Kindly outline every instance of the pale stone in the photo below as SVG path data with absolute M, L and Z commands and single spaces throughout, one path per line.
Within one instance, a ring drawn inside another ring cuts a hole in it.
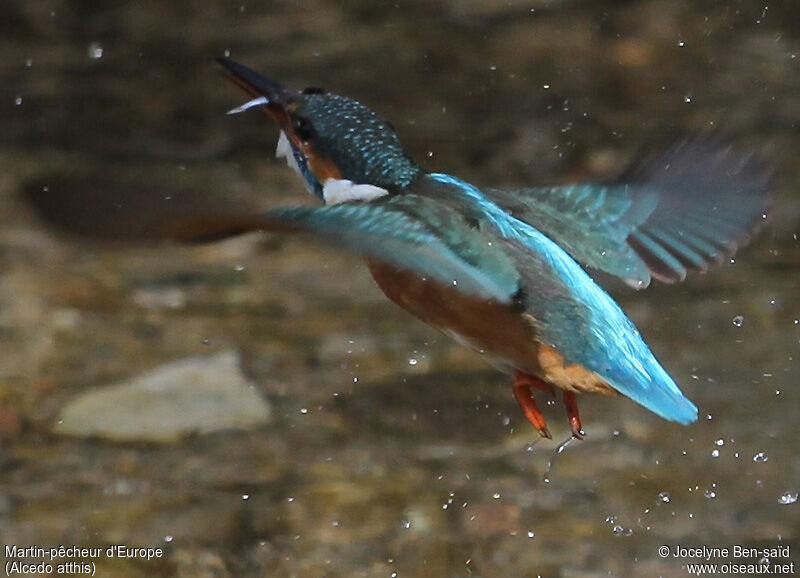
M 238 352 L 224 351 L 206 358 L 190 357 L 161 366 L 123 382 L 91 390 L 79 396 L 62 409 L 54 429 L 56 433 L 80 437 L 96 436 L 110 440 L 168 442 L 175 441 L 188 434 L 198 433 L 202 434 L 227 429 L 251 428 L 269 422 L 270 406 L 258 392 L 254 383 L 248 381 L 241 372 Z

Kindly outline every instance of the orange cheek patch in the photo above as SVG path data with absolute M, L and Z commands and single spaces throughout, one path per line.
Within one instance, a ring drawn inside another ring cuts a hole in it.
M 330 179 L 341 179 L 342 177 L 340 170 L 330 158 L 316 155 L 312 148 L 308 146 L 304 146 L 303 151 L 308 159 L 308 166 L 311 171 L 319 183 L 323 185 Z

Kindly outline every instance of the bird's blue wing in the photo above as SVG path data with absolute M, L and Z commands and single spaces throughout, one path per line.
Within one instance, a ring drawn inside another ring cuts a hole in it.
M 652 277 L 667 282 L 682 281 L 689 271 L 701 271 L 731 255 L 743 244 L 763 217 L 767 208 L 770 171 L 750 154 L 738 153 L 717 138 L 706 136 L 684 141 L 650 158 L 634 163 L 618 180 L 608 183 L 586 183 L 557 187 L 529 188 L 512 191 L 487 190 L 486 196 L 517 218 L 534 226 L 567 250 L 579 262 L 619 277 L 638 289 L 647 286 Z
M 431 199 L 412 195 L 404 195 L 379 199 L 368 203 L 348 203 L 314 208 L 296 207 L 273 210 L 259 215 L 263 230 L 279 230 L 295 232 L 311 232 L 329 239 L 336 245 L 444 284 L 455 286 L 464 294 L 506 303 L 511 301 L 519 286 L 519 276 L 512 261 L 490 237 L 467 225 L 462 216 L 452 209 Z
M 492 245 L 492 238 L 469 225 L 458 211 L 433 199 L 410 195 L 386 196 L 365 204 L 353 202 L 315 208 L 296 207 L 260 212 L 253 204 L 225 196 L 188 191 L 171 191 L 169 195 L 136 182 L 81 176 L 74 178 L 54 175 L 28 185 L 25 194 L 29 202 L 44 219 L 62 231 L 90 238 L 126 242 L 144 242 L 165 239 L 182 242 L 207 242 L 253 231 L 273 231 L 318 233 L 336 245 L 446 284 L 454 284 L 465 294 L 509 303 L 518 289 L 519 277 L 510 260 L 498 247 Z
M 521 224 L 518 238 L 509 241 L 509 253 L 515 259 L 522 274 L 522 290 L 518 296 L 526 312 L 533 321 L 540 340 L 556 349 L 568 363 L 577 363 L 601 376 L 616 390 L 664 418 L 684 424 L 693 423 L 697 417 L 697 408 L 683 394 L 649 349 L 636 328 L 610 296 L 591 279 L 579 265 L 545 236 L 526 230 L 527 225 Z
M 568 253 L 549 237 L 530 225 L 509 214 L 472 185 L 449 175 L 433 174 L 426 176 L 440 186 L 427 186 L 440 197 L 461 201 L 462 210 L 481 216 L 481 228 L 499 237 L 507 255 L 513 260 L 521 276 L 521 285 L 515 299 L 529 318 L 540 341 L 551 346 L 564 357 L 567 364 L 578 364 L 600 375 L 616 390 L 666 419 L 686 424 L 697 420 L 697 408 L 683 394 L 652 353 L 633 324 L 614 301 L 581 267 Z

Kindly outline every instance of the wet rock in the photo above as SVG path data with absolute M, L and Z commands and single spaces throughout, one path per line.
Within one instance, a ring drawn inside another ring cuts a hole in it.
M 98 436 L 109 440 L 170 442 L 190 433 L 207 433 L 224 429 L 253 427 L 268 422 L 270 414 L 270 406 L 257 392 L 253 383 L 248 381 L 240 370 L 238 352 L 225 351 L 207 358 L 193 357 L 173 362 L 144 373 L 130 380 L 90 391 L 78 397 L 64 408 L 54 429 L 56 433 L 80 437 Z

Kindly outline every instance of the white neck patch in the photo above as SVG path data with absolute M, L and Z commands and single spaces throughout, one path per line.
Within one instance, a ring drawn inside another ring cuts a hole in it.
M 367 184 L 356 184 L 349 180 L 328 178 L 323 187 L 323 197 L 326 205 L 334 205 L 350 201 L 359 201 L 366 202 L 389 194 L 387 190 L 383 188 Z

